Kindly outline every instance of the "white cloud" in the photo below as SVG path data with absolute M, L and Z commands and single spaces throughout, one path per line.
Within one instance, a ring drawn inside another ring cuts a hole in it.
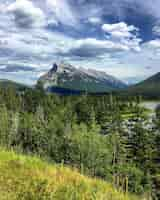
M 160 19 L 160 14 L 159 10 L 160 6 L 160 1 L 158 0 L 145 0 L 147 1 L 141 0 L 91 0 L 93 1 L 85 0 L 69 0 L 72 2 L 76 2 L 77 8 L 76 10 L 79 15 L 79 11 L 82 15 L 82 17 L 87 16 L 92 16 L 90 15 L 95 9 L 94 14 L 96 13 L 96 16 L 101 16 L 108 15 L 108 16 L 112 15 L 116 16 L 119 20 L 124 19 L 125 19 L 126 15 L 126 13 L 129 14 L 128 11 L 130 10 L 134 12 L 135 13 L 146 16 L 154 17 L 154 19 Z M 134 14 L 131 11 L 130 15 Z M 99 10 L 98 11 L 98 12 L 95 11 Z
M 71 55 L 69 56 L 89 57 L 97 57 L 107 53 L 123 51 L 128 51 L 129 49 L 127 45 L 124 45 L 120 43 L 107 40 L 98 40 L 94 38 L 89 38 L 85 39 L 82 39 L 74 41 L 74 43 L 70 44 L 70 48 L 65 50 L 68 50 L 64 53 L 69 54 Z
M 63 51 L 68 47 L 69 43 L 73 43 L 72 39 L 59 33 L 47 32 L 45 30 L 41 29 L 36 29 L 28 31 L 21 31 L 20 34 L 18 29 L 14 31 L 15 32 L 8 33 L 1 31 L 0 34 L 2 39 L 3 37 L 3 41 L 6 41 L 6 44 L 0 46 L 3 52 L 7 49 L 13 51 L 11 52 L 15 52 L 16 56 L 20 56 L 23 60 L 23 56 L 28 57 L 37 57 L 37 60 L 43 60 L 44 57 L 54 57 L 58 52 Z M 22 56 L 19 55 L 24 55 Z
M 6 5 L 4 4 L 0 4 L 0 9 L 1 13 L 5 13 L 6 7 Z
M 155 25 L 157 26 L 154 26 L 152 30 L 153 34 L 158 35 L 160 35 L 160 25 Z
M 8 12 L 9 12 L 14 15 L 14 19 L 17 26 L 24 28 L 39 27 L 44 26 L 45 24 L 45 16 L 43 12 L 40 8 L 36 7 L 35 6 L 31 1 L 27 0 L 16 0 L 16 1 L 12 3 L 12 4 L 8 6 Z
M 53 16 L 55 17 L 57 21 L 63 23 L 61 24 L 73 25 L 77 24 L 77 20 L 74 13 L 74 9 L 73 11 L 70 6 L 67 2 L 66 0 L 46 0 L 48 8 L 50 11 L 52 15 Z
M 90 17 L 89 19 L 88 17 L 88 22 L 93 25 L 98 25 L 102 23 L 102 19 L 99 17 Z
M 46 24 L 51 24 L 55 26 L 72 25 L 76 28 L 80 26 L 79 22 L 87 22 L 97 26 L 91 28 L 99 31 L 103 22 L 101 15 L 102 14 L 97 6 L 85 7 L 86 12 L 84 13 L 82 8 L 77 10 L 68 3 L 72 0 L 9 0 L 7 4 L 0 3 L 0 8 L 5 9 L 7 6 L 11 14 L 0 12 L 0 38 L 3 42 L 0 46 L 0 64 L 7 66 L 8 65 L 12 66 L 19 63 L 19 66 L 34 66 L 37 70 L 34 72 L 21 72 L 12 74 L 2 73 L 0 75 L 1 77 L 12 78 L 23 82 L 25 81 L 29 83 L 36 80 L 38 74 L 47 70 L 51 67 L 53 62 L 62 59 L 66 60 L 74 65 L 89 68 L 100 69 L 105 71 L 120 78 L 124 78 L 134 76 L 140 77 L 153 74 L 159 70 L 160 56 L 160 40 L 157 39 L 141 44 L 141 40 L 137 34 L 138 30 L 135 26 L 127 25 L 124 21 L 116 24 L 103 24 L 101 32 L 106 36 L 102 39 L 96 39 L 92 34 L 92 38 L 83 38 L 79 39 L 68 37 L 67 33 L 61 34 L 55 30 L 48 30 L 42 26 Z M 96 1 L 101 8 L 104 4 L 100 5 L 99 0 L 95 0 L 93 5 Z M 87 23 L 82 28 L 81 33 L 85 31 Z M 146 65 L 152 67 L 149 71 L 146 67 Z M 24 27 L 27 29 L 18 29 L 20 27 Z M 158 33 L 158 25 L 156 30 L 154 31 Z M 15 25 L 14 20 L 16 23 L 19 27 Z M 102 1 L 106 4 L 106 0 Z M 1 1 L 5 2 L 5 0 L 0 0 Z
M 133 31 L 137 31 L 138 29 L 132 25 L 128 26 L 126 23 L 122 22 L 114 24 L 103 24 L 102 26 L 102 30 L 107 33 L 111 34 L 111 36 L 118 38 L 130 37 L 134 36 L 132 34 Z
M 48 19 L 47 22 L 48 25 L 51 25 L 57 27 L 58 26 L 58 22 L 53 16 L 52 19 Z
M 106 37 L 111 40 L 118 43 L 118 42 L 128 47 L 128 49 L 134 50 L 136 51 L 140 51 L 140 45 L 141 39 L 137 37 L 138 28 L 134 27 L 136 26 L 130 25 L 128 26 L 126 23 L 122 22 L 114 24 L 103 24 L 102 26 L 102 30 L 107 34 Z
M 144 47 L 149 48 L 155 50 L 160 49 L 160 39 L 154 39 L 156 40 L 152 40 L 143 44 Z

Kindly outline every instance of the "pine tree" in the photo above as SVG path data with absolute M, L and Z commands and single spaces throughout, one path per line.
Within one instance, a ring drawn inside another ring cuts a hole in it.
M 6 106 L 4 104 L 0 106 L 0 142 L 1 146 L 8 146 L 10 142 L 9 140 L 9 136 L 10 122 L 10 116 L 8 111 L 7 110 Z

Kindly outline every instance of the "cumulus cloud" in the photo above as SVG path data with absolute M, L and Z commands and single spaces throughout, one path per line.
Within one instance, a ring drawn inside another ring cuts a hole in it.
M 36 27 L 40 27 L 45 25 L 45 16 L 42 10 L 34 5 L 31 1 L 27 0 L 17 0 L 10 5 L 9 5 L 7 10 L 12 14 L 13 14 L 15 22 L 18 27 L 27 28 Z
M 160 51 L 160 39 L 154 39 L 156 40 L 152 40 L 143 44 L 143 47 L 147 48 L 145 49 L 154 50 L 158 50 L 159 49 Z
M 132 25 L 128 26 L 126 23 L 122 22 L 119 22 L 121 23 L 109 24 L 103 24 L 102 26 L 102 30 L 106 32 L 107 33 L 108 33 L 113 37 L 115 37 L 119 39 L 120 38 L 128 37 L 132 37 L 134 35 L 131 32 L 139 30 L 134 26 Z
M 141 0 L 97 0 L 92 1 L 94 0 L 68 0 L 68 2 L 69 2 L 75 6 L 77 13 L 83 13 L 83 17 L 86 16 L 90 16 L 90 14 L 94 12 L 95 15 L 96 13 L 96 16 L 110 15 L 114 15 L 116 17 L 120 20 L 124 19 L 128 10 L 133 11 L 138 14 L 139 13 L 146 15 L 149 15 L 154 17 L 155 18 L 160 19 L 160 11 L 159 13 L 160 1 L 158 0 L 154 0 L 154 2 L 153 4 L 153 0 L 149 0 L 145 1 Z
M 102 23 L 102 19 L 99 17 L 89 17 L 88 20 L 89 23 L 93 25 L 98 25 Z
M 153 34 L 157 36 L 160 36 L 160 25 L 155 25 L 152 29 Z
M 23 64 L 19 65 L 13 65 L 13 64 L 5 66 L 6 65 L 1 65 L 0 63 L 0 72 L 7 72 L 8 73 L 9 72 L 10 73 L 23 71 L 27 72 L 27 71 L 31 72 L 29 71 L 35 71 L 35 68 L 34 67 L 26 66 L 21 65 Z
M 52 17 L 54 16 L 57 21 L 63 24 L 72 25 L 78 24 L 77 23 L 76 14 L 75 16 L 74 11 L 75 10 L 72 10 L 70 6 L 66 0 L 46 0 L 48 8 L 50 11 L 52 15 Z
M 9 52 L 10 56 L 14 57 L 18 57 L 19 59 L 23 59 L 25 58 L 29 60 L 31 59 L 29 58 L 34 58 L 39 62 L 45 59 L 48 59 L 48 61 L 54 57 L 58 53 L 56 52 L 63 51 L 67 48 L 68 44 L 69 43 L 73 43 L 72 39 L 59 33 L 46 32 L 45 30 L 41 29 L 33 29 L 35 30 L 21 31 L 19 34 L 19 30 L 15 30 L 15 32 L 10 33 L 6 34 L 6 32 L 1 32 L 1 36 L 6 43 L 7 44 L 0 45 L 0 50 L 3 54 Z M 2 53 L 0 54 L 2 57 Z
M 106 40 L 98 40 L 94 38 L 88 38 L 86 39 L 76 40 L 70 47 L 67 51 L 66 54 L 69 54 L 70 56 L 87 57 L 97 57 L 104 54 L 114 52 L 124 51 L 128 51 L 129 49 L 127 46 L 120 43 L 116 43 L 112 41 Z
M 102 26 L 102 30 L 107 34 L 107 38 L 109 38 L 113 41 L 118 42 L 118 41 L 123 45 L 124 45 L 130 49 L 137 51 L 140 51 L 140 45 L 141 39 L 137 37 L 138 28 L 134 27 L 136 26 L 130 25 L 128 26 L 126 23 L 122 22 L 118 23 L 112 24 L 103 24 Z
M 65 49 L 64 55 L 67 55 L 80 57 L 84 58 L 91 57 L 89 58 L 98 57 L 108 53 L 110 54 L 112 53 L 113 54 L 119 52 L 129 51 L 133 50 L 139 52 L 140 50 L 140 45 L 141 39 L 137 37 L 136 33 L 138 30 L 137 28 L 133 26 L 128 26 L 126 23 L 122 22 L 121 23 L 113 24 L 106 24 L 102 25 L 102 30 L 106 33 L 108 34 L 106 38 L 102 40 L 101 40 L 94 38 L 88 38 L 77 40 L 69 46 L 71 47 L 67 49 Z
M 52 62 L 63 59 L 77 66 L 81 66 L 89 68 L 100 69 L 117 76 L 121 78 L 134 76 L 141 77 L 147 74 L 156 72 L 159 68 L 160 42 L 159 37 L 160 33 L 159 24 L 155 21 L 153 31 L 155 37 L 150 41 L 144 43 L 143 38 L 146 34 L 142 35 L 141 31 L 143 27 L 143 15 L 151 16 L 158 18 L 159 14 L 159 0 L 155 0 L 156 4 L 154 5 L 151 0 L 146 2 L 137 0 L 78 0 L 1 0 L 0 3 L 0 9 L 4 11 L 0 13 L 0 64 L 6 67 L 1 70 L 0 77 L 13 78 L 22 82 L 26 81 L 29 83 L 35 82 L 39 73 L 46 71 L 52 66 Z M 133 18 L 130 14 L 131 21 L 126 20 L 128 9 L 132 10 Z M 151 29 L 147 25 L 142 32 Z M 152 66 L 151 70 L 146 69 L 146 62 L 148 66 Z M 139 12 L 138 17 L 134 15 Z M 36 70 L 32 69 L 33 64 Z M 73 32 L 79 33 L 74 35 Z M 29 68 L 24 67 L 29 65 Z M 5 11 L 7 7 L 7 13 Z

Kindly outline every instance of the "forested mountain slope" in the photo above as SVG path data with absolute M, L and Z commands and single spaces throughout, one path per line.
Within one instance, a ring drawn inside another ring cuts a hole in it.
M 16 89 L 19 90 L 23 90 L 28 88 L 30 88 L 25 85 L 12 81 L 4 79 L 0 79 L 0 87 L 3 88 L 7 88 L 11 87 Z
M 124 95 L 126 93 L 128 95 L 141 95 L 146 97 L 157 98 L 159 97 L 160 99 L 160 72 L 156 74 L 151 77 L 150 77 L 147 79 L 135 85 L 129 87 L 122 92 L 123 93 L 124 91 Z

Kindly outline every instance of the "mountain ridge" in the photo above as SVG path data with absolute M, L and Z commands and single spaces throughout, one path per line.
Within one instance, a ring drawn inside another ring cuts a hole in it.
M 157 73 L 142 81 L 134 85 L 132 85 L 122 91 L 128 95 L 140 95 L 148 97 L 154 97 L 152 98 L 157 97 L 155 98 L 160 97 L 160 72 Z
M 48 72 L 44 74 L 37 80 L 37 84 L 31 87 L 27 85 L 23 84 L 10 80 L 4 79 L 0 79 L 0 88 L 6 88 L 10 87 L 14 88 L 18 90 L 22 90 L 26 88 L 37 88 L 41 85 L 45 90 L 45 91 L 50 92 L 64 94 L 80 94 L 84 93 L 95 94 L 106 94 L 111 92 L 115 92 L 116 94 L 132 96 L 135 95 L 141 95 L 145 97 L 160 97 L 160 72 L 157 73 L 142 81 L 135 84 L 129 86 L 113 76 L 109 75 L 105 72 L 92 69 L 86 69 L 82 67 L 77 68 L 69 64 L 63 63 L 58 64 L 54 63 L 52 68 Z
M 107 74 L 107 73 L 100 71 L 91 69 L 77 68 L 69 64 L 63 63 L 58 64 L 54 63 L 52 68 L 45 74 L 40 77 L 37 83 L 41 83 L 46 90 L 49 91 L 55 87 L 64 88 L 79 91 L 86 91 L 90 93 L 107 92 L 117 89 L 127 88 L 127 85 L 118 79 L 113 76 Z
M 0 87 L 3 88 L 10 88 L 11 87 L 16 89 L 19 90 L 28 89 L 33 87 L 30 87 L 24 84 L 16 82 L 17 81 L 14 81 L 6 79 L 0 79 Z

